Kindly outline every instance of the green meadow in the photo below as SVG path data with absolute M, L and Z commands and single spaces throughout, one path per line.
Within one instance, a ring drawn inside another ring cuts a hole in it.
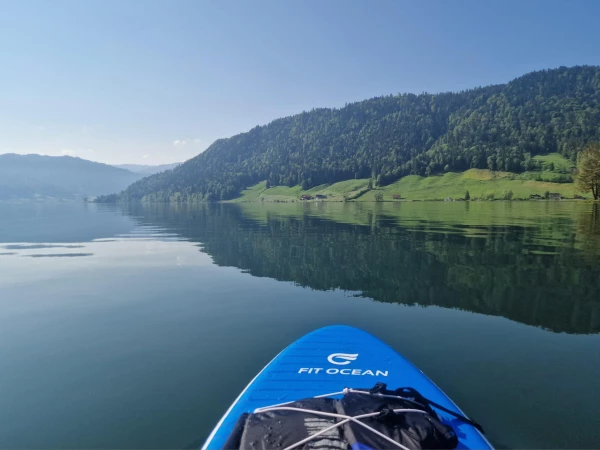
M 357 179 L 344 181 L 330 185 L 326 184 L 303 191 L 300 186 L 277 186 L 266 189 L 266 182 L 259 183 L 243 191 L 233 202 L 289 202 L 300 201 L 301 195 L 325 195 L 326 199 L 317 201 L 350 201 L 367 202 L 409 200 L 418 201 L 453 200 L 464 199 L 468 190 L 471 200 L 528 199 L 533 195 L 543 196 L 547 193 L 558 193 L 564 198 L 574 198 L 578 193 L 573 182 L 558 182 L 572 179 L 573 163 L 558 154 L 549 154 L 533 158 L 541 164 L 542 170 L 526 172 L 520 174 L 479 169 L 472 169 L 459 173 L 452 172 L 428 177 L 409 175 L 387 186 L 369 189 L 369 179 Z M 584 198 L 590 194 L 583 193 Z

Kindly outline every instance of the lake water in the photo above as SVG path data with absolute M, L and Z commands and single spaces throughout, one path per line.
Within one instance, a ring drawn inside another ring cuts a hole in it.
M 503 448 L 597 448 L 600 444 L 600 205 L 566 202 L 477 203 L 178 205 L 132 206 L 125 208 L 73 203 L 0 205 L 0 448 L 180 448 L 201 442 L 246 383 L 284 346 L 317 327 L 341 323 L 357 326 L 377 335 L 415 363 L 485 428 L 492 443 Z

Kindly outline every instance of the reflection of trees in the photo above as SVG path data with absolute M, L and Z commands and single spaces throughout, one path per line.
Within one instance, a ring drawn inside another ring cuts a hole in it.
M 238 267 L 257 277 L 269 277 L 320 290 L 343 289 L 383 302 L 439 306 L 507 317 L 513 320 L 559 332 L 580 333 L 600 333 L 600 267 L 585 262 L 574 247 L 544 247 L 528 242 L 529 230 L 523 227 L 499 226 L 489 228 L 483 237 L 470 238 L 460 234 L 431 233 L 418 229 L 408 230 L 386 221 L 383 215 L 374 214 L 367 225 L 343 224 L 306 215 L 297 217 L 270 216 L 263 222 L 250 220 L 234 205 L 202 205 L 190 211 L 185 205 L 175 208 L 163 205 L 148 205 L 131 212 L 147 222 L 164 227 L 191 240 L 200 242 L 218 265 Z
M 579 241 L 583 243 L 581 246 L 584 254 L 588 257 L 595 258 L 600 252 L 600 204 L 596 203 L 591 205 L 591 210 L 586 210 L 580 213 L 577 218 L 577 232 Z

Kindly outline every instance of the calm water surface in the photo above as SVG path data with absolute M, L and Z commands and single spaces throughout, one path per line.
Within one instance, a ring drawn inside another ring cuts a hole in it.
M 559 202 L 480 203 L 200 205 L 196 206 L 151 205 L 124 208 L 79 204 L 0 204 L 0 448 L 181 448 L 202 441 L 242 388 L 284 346 L 316 327 L 341 323 L 358 326 L 383 339 L 415 363 L 485 428 L 491 441 L 501 448 L 595 448 L 600 446 L 600 205 Z

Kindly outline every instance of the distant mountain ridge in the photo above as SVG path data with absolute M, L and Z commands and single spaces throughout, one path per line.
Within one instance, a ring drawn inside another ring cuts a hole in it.
M 234 198 L 245 188 L 265 180 L 271 185 L 301 185 L 303 189 L 356 178 L 374 178 L 376 185 L 387 185 L 404 176 L 414 174 L 423 176 L 475 168 L 521 173 L 534 167 L 533 156 L 556 152 L 574 162 L 579 150 L 589 142 L 600 140 L 600 67 L 578 66 L 529 73 L 506 84 L 483 87 L 456 93 L 391 95 L 349 104 L 339 109 L 322 108 L 280 119 L 227 139 L 217 140 L 204 152 L 172 170 L 148 177 L 135 183 L 118 196 L 105 197 L 103 201 L 214 201 Z
M 115 167 L 131 171 L 132 172 L 142 174 L 145 176 L 154 174 L 173 169 L 183 163 L 171 163 L 173 164 L 151 165 L 125 164 L 119 165 L 115 165 Z
M 12 154 L 1 154 L 0 159 L 0 200 L 6 200 L 52 198 L 80 200 L 84 197 L 104 195 L 124 189 L 132 183 L 142 178 L 143 175 L 104 164 L 69 156 L 48 156 L 33 154 L 26 155 Z

